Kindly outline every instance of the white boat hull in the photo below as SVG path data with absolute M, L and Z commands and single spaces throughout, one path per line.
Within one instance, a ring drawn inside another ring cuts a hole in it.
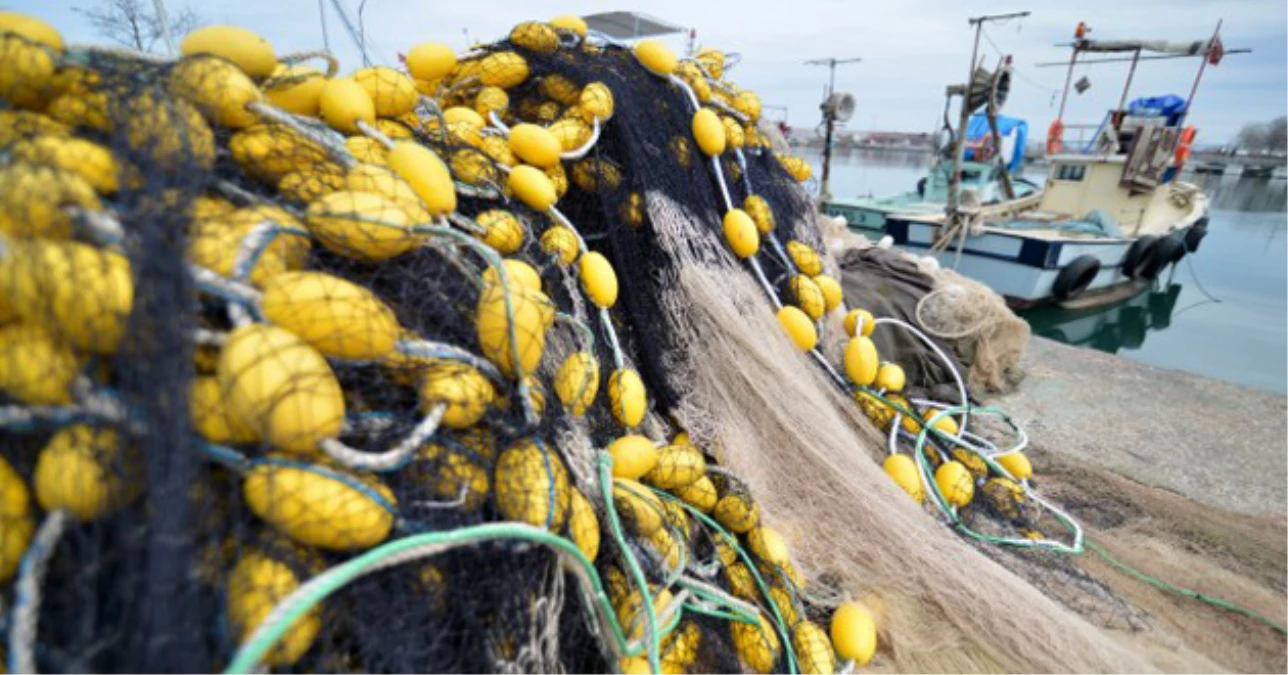
M 1087 291 L 1106 288 L 1129 280 L 1121 271 L 1121 263 L 1132 240 L 1078 240 L 1057 242 L 1025 237 L 1019 234 L 989 232 L 977 237 L 968 237 L 958 263 L 955 244 L 934 255 L 943 267 L 952 268 L 956 261 L 956 270 L 963 275 L 981 281 L 1000 294 L 1019 300 L 1034 302 L 1051 296 L 1053 284 L 1061 269 L 1080 256 L 1089 255 L 1101 261 L 1101 269 Z M 905 237 L 886 229 L 895 238 L 895 244 L 921 255 L 928 254 L 939 228 L 937 224 L 909 220 L 898 222 L 907 224 Z
M 1076 259 L 1086 255 L 1099 261 L 1100 269 L 1082 294 L 1091 294 L 1135 281 L 1123 270 L 1123 262 L 1135 239 L 1074 237 L 1063 239 L 1028 236 L 1019 231 L 999 231 L 988 227 L 982 235 L 968 236 L 959 257 L 956 241 L 942 251 L 932 253 L 931 248 L 941 227 L 938 222 L 898 216 L 888 218 L 886 230 L 896 245 L 918 255 L 933 255 L 944 268 L 954 268 L 963 275 L 980 281 L 1008 299 L 1011 304 L 1021 306 L 1040 304 L 1053 298 L 1053 289 L 1061 272 Z M 1182 236 L 1192 223 L 1174 230 Z

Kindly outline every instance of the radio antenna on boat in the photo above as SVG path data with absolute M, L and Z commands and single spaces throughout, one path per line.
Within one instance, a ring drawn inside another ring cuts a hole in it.
M 861 57 L 839 59 L 835 57 L 806 60 L 804 65 L 826 65 L 829 69 L 829 78 L 823 102 L 820 106 L 825 124 L 825 134 L 823 154 L 823 167 L 821 183 L 820 198 L 824 200 L 830 199 L 829 187 L 831 148 L 835 122 L 844 122 L 852 116 L 855 106 L 854 97 L 847 93 L 836 94 L 834 90 L 836 66 L 861 62 Z

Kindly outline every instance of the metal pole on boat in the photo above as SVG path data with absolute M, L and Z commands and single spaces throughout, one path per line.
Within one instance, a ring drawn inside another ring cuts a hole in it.
M 1181 115 L 1177 123 L 1178 128 L 1182 126 L 1190 111 L 1195 96 L 1206 67 L 1209 61 L 1209 53 L 1219 38 L 1219 33 L 1224 19 L 1220 19 L 1217 24 L 1212 37 L 1208 44 L 1208 47 L 1203 56 L 1189 95 Z
M 1065 82 L 1057 115 L 1057 120 L 1062 120 L 1068 97 L 1069 88 L 1070 88 L 1079 50 L 1076 43 L 1073 47 L 1069 63 Z
M 831 150 L 834 127 L 836 119 L 835 114 L 827 108 L 834 92 L 834 83 L 836 66 L 840 64 L 859 63 L 861 58 L 839 59 L 832 57 L 805 61 L 805 65 L 825 65 L 829 67 L 829 79 L 822 106 L 825 125 L 825 133 L 823 153 L 823 168 L 822 172 L 820 198 L 825 201 L 831 199 L 829 186 Z
M 962 93 L 961 108 L 949 184 L 947 211 L 947 224 L 951 226 L 956 222 L 962 230 L 953 267 L 955 269 L 960 259 L 966 236 L 966 226 L 959 222 L 959 196 L 961 169 L 964 158 L 966 128 L 972 111 L 969 105 L 971 86 L 974 80 L 979 46 L 983 25 L 987 22 L 1026 17 L 1030 12 L 1022 12 L 974 17 L 968 18 L 968 23 L 976 28 L 968 74 Z
M 1141 53 L 1141 49 L 1137 48 L 1134 53 L 1123 90 L 1118 109 L 1122 110 L 1126 104 L 1129 92 Z

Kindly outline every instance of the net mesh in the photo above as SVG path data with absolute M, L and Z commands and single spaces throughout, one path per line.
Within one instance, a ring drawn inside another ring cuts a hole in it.
M 339 77 L 307 65 L 317 54 L 277 56 L 237 35 L 193 33 L 178 61 L 62 44 L 27 28 L 0 33 L 0 134 L 5 160 L 0 179 L 0 477 L 4 482 L 0 559 L 10 670 L 170 672 L 253 669 L 349 672 L 575 672 L 662 666 L 674 671 L 829 670 L 839 665 L 823 629 L 837 603 L 864 595 L 881 619 L 881 658 L 902 669 L 1132 669 L 1134 662 L 1046 598 L 942 530 L 875 466 L 884 434 L 864 418 L 837 372 L 814 359 L 844 360 L 838 271 L 815 224 L 804 161 L 778 154 L 757 123 L 760 101 L 722 77 L 723 58 L 713 50 L 671 66 L 654 44 L 633 49 L 533 21 L 459 59 L 435 45 L 420 45 L 406 55 L 407 72 L 376 66 Z M 776 297 L 794 305 L 821 347 L 807 354 L 772 319 Z M 1010 532 L 1033 524 L 999 493 L 990 521 Z

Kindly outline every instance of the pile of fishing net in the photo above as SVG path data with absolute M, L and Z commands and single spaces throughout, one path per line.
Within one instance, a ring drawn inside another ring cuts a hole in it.
M 460 55 L 433 43 L 408 50 L 405 70 L 370 66 L 341 77 L 327 53 L 279 55 L 258 34 L 216 25 L 186 35 L 179 60 L 65 44 L 55 29 L 33 18 L 3 13 L 0 27 L 0 365 L 0 584 L 9 671 L 545 671 L 830 671 L 867 664 L 877 650 L 898 668 L 1102 668 L 1130 664 L 1072 617 L 937 525 L 922 504 L 965 532 L 1022 545 L 1067 546 L 1043 536 L 1021 444 L 1005 448 L 968 432 L 965 408 L 916 396 L 897 364 L 881 362 L 869 335 L 883 323 L 861 309 L 847 312 L 805 191 L 808 163 L 769 150 L 756 96 L 727 80 L 718 50 L 681 60 L 656 41 L 627 46 L 590 33 L 578 18 L 519 24 L 507 39 Z

